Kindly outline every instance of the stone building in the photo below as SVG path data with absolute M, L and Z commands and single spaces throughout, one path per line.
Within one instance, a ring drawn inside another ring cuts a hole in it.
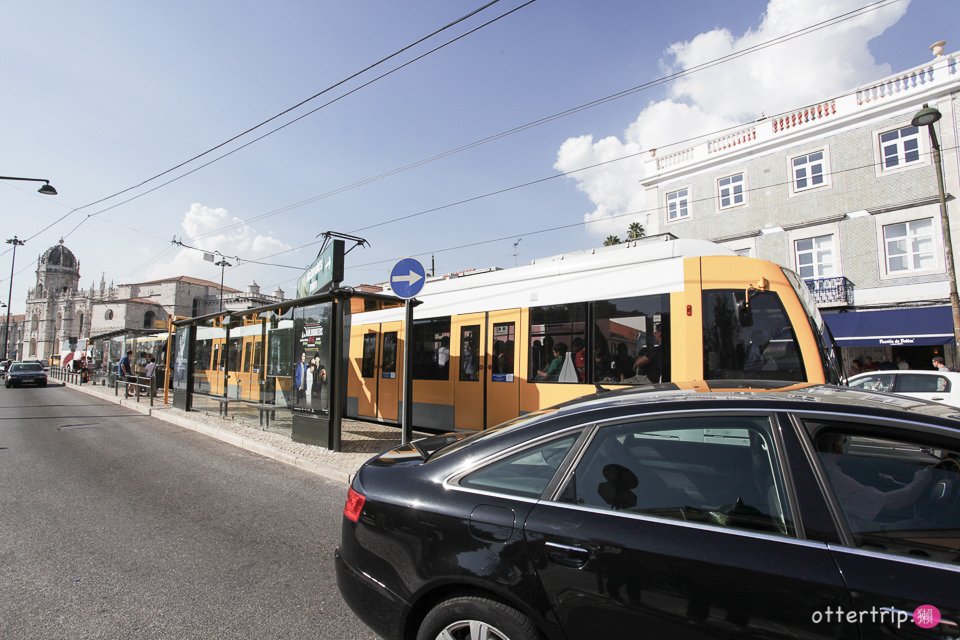
M 96 295 L 92 284 L 88 292 L 79 288 L 80 274 L 80 264 L 76 257 L 61 241 L 38 256 L 35 284 L 28 291 L 26 303 L 25 322 L 21 335 L 19 354 L 20 359 L 38 359 L 45 360 L 59 355 L 63 344 L 76 343 L 90 337 L 91 319 L 91 304 Z M 99 296 L 109 295 L 102 281 Z
M 20 347 L 22 340 L 22 333 L 26 315 L 24 314 L 10 314 L 8 323 L 5 313 L 0 318 L 3 323 L 0 327 L 0 344 L 6 344 L 6 354 L 2 354 L 2 359 L 9 359 L 16 360 L 20 359 Z
M 929 368 L 931 355 L 943 354 L 956 362 L 936 169 L 928 127 L 912 127 L 911 120 L 927 103 L 943 115 L 935 126 L 943 153 L 943 165 L 954 255 L 959 255 L 960 221 L 956 219 L 956 195 L 960 189 L 958 146 L 960 54 L 943 55 L 943 42 L 933 45 L 934 59 L 930 62 L 779 116 L 765 118 L 697 143 L 651 150 L 641 184 L 645 191 L 646 231 L 714 241 L 739 253 L 777 262 L 797 272 L 813 294 L 847 361 L 869 354 L 877 362 L 902 358 L 918 368 Z

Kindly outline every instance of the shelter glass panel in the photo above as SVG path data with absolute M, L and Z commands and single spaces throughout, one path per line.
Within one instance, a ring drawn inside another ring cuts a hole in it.
M 209 320 L 196 326 L 196 343 L 193 362 L 194 374 L 192 391 L 196 394 L 210 394 L 213 387 L 217 385 L 220 368 L 219 354 L 226 337 L 226 332 L 225 328 L 218 326 L 214 320 Z

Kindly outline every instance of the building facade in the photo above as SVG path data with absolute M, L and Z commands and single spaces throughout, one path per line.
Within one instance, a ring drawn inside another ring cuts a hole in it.
M 942 152 L 947 212 L 950 216 L 953 252 L 958 254 L 960 231 L 955 195 L 960 189 L 958 166 L 958 93 L 960 89 L 960 54 L 944 55 L 939 42 L 931 62 L 783 115 L 763 119 L 691 146 L 652 150 L 646 162 L 645 193 L 646 230 L 714 241 L 739 253 L 777 262 L 797 272 L 806 282 L 843 350 L 847 364 L 859 355 L 879 361 L 904 360 L 916 368 L 930 368 L 930 355 L 943 355 L 956 364 L 936 169 L 928 129 L 911 125 L 912 117 L 927 104 L 943 114 L 935 126 Z

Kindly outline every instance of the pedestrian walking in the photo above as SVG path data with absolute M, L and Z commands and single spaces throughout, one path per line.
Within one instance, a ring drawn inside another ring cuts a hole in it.
M 145 376 L 147 379 L 147 383 L 149 390 L 150 397 L 154 396 L 155 389 L 154 376 L 156 365 L 154 356 L 150 355 L 147 359 L 147 362 L 144 369 Z
M 125 355 L 121 359 L 118 364 L 118 369 L 117 374 L 119 379 L 127 383 L 127 389 L 128 395 L 131 391 L 132 367 L 131 357 L 134 351 L 130 350 L 127 350 Z

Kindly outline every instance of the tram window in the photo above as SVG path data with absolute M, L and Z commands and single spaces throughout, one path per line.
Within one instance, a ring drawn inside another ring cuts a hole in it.
M 218 371 L 222 370 L 221 355 L 221 343 L 213 343 L 213 353 L 212 370 Z
M 397 342 L 397 332 L 385 332 L 383 335 L 383 346 L 381 366 L 381 377 L 396 378 Z
M 243 354 L 243 370 L 250 372 L 252 369 L 252 358 L 251 360 L 252 343 L 248 342 L 244 345 Z
M 574 383 L 584 382 L 586 378 L 586 302 L 576 304 L 545 306 L 530 309 L 529 381 Z
M 460 353 L 459 360 L 459 379 L 462 381 L 479 381 L 479 375 L 480 329 L 480 325 L 462 326 L 461 331 Z
M 375 375 L 375 361 L 377 333 L 368 333 L 363 336 L 363 349 L 361 365 L 361 375 L 365 378 L 373 378 Z
M 195 371 L 206 371 L 210 369 L 211 365 L 210 363 L 211 359 L 212 343 L 210 339 L 203 340 L 197 339 L 195 347 L 194 367 Z
M 229 342 L 228 361 L 226 364 L 229 370 L 230 371 L 237 372 L 241 371 L 241 360 L 242 338 L 231 338 Z
M 494 323 L 492 329 L 492 382 L 514 382 L 515 342 L 515 323 L 509 322 L 507 323 Z
M 449 380 L 450 342 L 450 317 L 443 318 L 415 321 L 413 327 L 413 378 L 424 380 Z
M 253 360 L 254 372 L 259 372 L 262 370 L 263 352 L 263 344 L 261 340 L 257 340 L 257 341 L 254 345 L 254 355 Z
M 752 292 L 747 306 L 743 289 L 731 290 L 709 290 L 703 292 L 704 377 L 709 380 L 726 379 L 805 381 L 806 377 L 796 336 L 779 296 L 774 292 Z
M 669 326 L 669 314 L 663 310 L 669 309 L 669 294 L 664 294 L 593 302 L 594 333 L 592 382 L 598 383 L 646 384 L 652 382 L 666 382 L 671 380 L 669 341 L 664 334 Z

